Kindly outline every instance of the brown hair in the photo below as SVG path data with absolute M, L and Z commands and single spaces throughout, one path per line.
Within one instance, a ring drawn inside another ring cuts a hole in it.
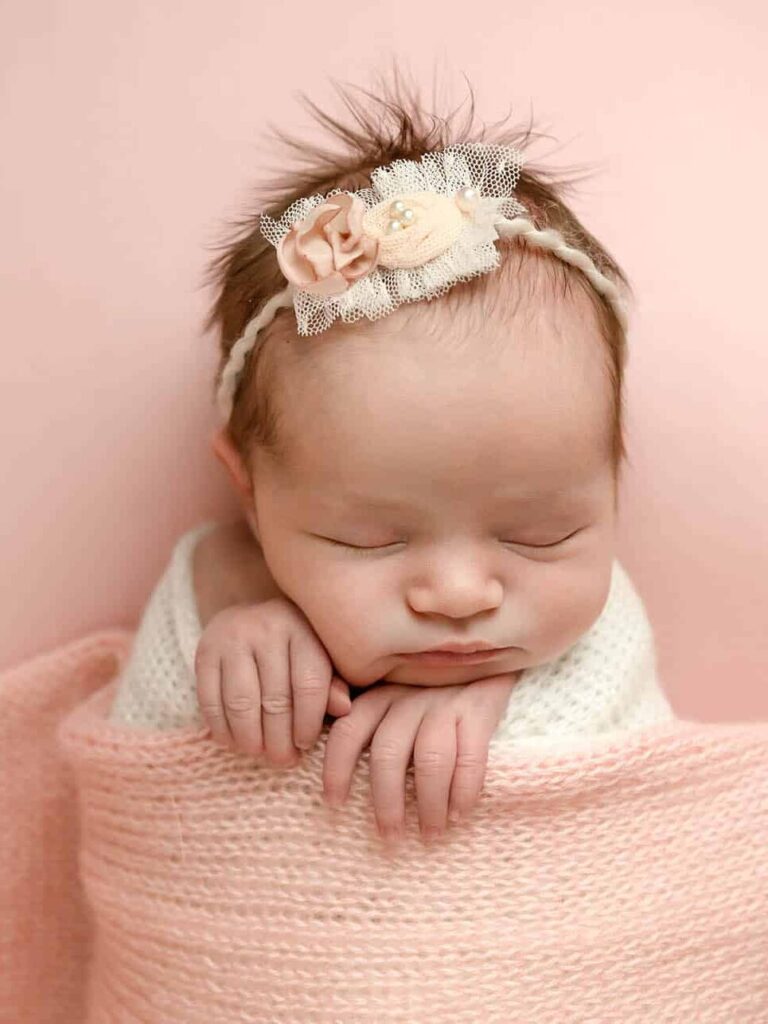
M 296 154 L 300 166 L 283 172 L 257 190 L 256 208 L 230 224 L 230 235 L 216 247 L 222 250 L 208 265 L 208 282 L 215 286 L 215 296 L 205 327 L 218 330 L 221 356 L 214 389 L 233 345 L 251 319 L 268 300 L 286 285 L 272 244 L 260 233 L 259 220 L 262 210 L 277 218 L 297 198 L 338 189 L 352 191 L 371 186 L 370 171 L 396 159 L 419 160 L 424 154 L 461 142 L 485 142 L 513 146 L 524 151 L 532 139 L 542 135 L 531 127 L 475 126 L 475 104 L 471 86 L 469 116 L 460 131 L 452 124 L 458 110 L 444 117 L 423 110 L 416 87 L 405 84 L 395 63 L 391 81 L 384 76 L 375 92 L 352 86 L 364 98 L 360 99 L 333 82 L 355 122 L 349 125 L 330 116 L 303 94 L 299 95 L 323 127 L 344 145 L 341 152 L 324 149 L 273 128 L 274 136 Z M 498 278 L 502 288 L 514 264 L 532 260 L 543 265 L 552 282 L 559 282 L 565 295 L 574 286 L 587 294 L 595 311 L 604 348 L 612 398 L 611 457 L 616 475 L 626 454 L 623 424 L 623 382 L 627 339 L 612 307 L 595 291 L 581 271 L 548 254 L 529 248 L 518 239 L 500 239 L 496 244 L 502 257 L 499 270 L 459 284 L 431 305 L 457 299 L 451 291 L 461 291 L 461 298 L 485 295 L 491 278 Z M 273 397 L 276 384 L 276 365 L 270 354 L 275 338 L 296 335 L 292 309 L 280 310 L 246 360 L 236 389 L 228 430 L 245 467 L 249 467 L 249 453 L 255 444 L 280 458 L 279 418 Z M 571 211 L 562 198 L 580 177 L 525 164 L 515 191 L 537 229 L 554 228 L 562 234 L 567 244 L 587 254 L 605 276 L 629 293 L 629 281 L 614 259 Z

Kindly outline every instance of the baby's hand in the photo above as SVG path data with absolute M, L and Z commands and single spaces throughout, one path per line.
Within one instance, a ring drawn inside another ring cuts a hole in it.
M 428 842 L 446 830 L 446 816 L 455 821 L 466 816 L 476 803 L 483 787 L 490 741 L 504 712 L 517 675 L 506 673 L 464 684 L 424 687 L 393 683 L 378 684 L 355 698 L 351 712 L 331 725 L 326 748 L 323 779 L 325 800 L 331 807 L 339 807 L 347 797 L 354 767 L 363 749 L 370 743 L 370 772 L 373 801 L 379 835 L 391 845 L 403 838 L 405 822 L 405 774 L 413 754 L 420 826 L 423 839 Z
M 294 767 L 301 757 L 296 748 L 309 749 L 320 736 L 325 713 L 338 717 L 350 712 L 349 685 L 334 674 L 331 660 L 308 620 L 294 603 L 282 596 L 256 605 L 240 605 L 224 609 L 213 616 L 203 632 L 197 648 L 195 662 L 198 703 L 215 741 L 234 751 L 250 754 L 267 766 Z

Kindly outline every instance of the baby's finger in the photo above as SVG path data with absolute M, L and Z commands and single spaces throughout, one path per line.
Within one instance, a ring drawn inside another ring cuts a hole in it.
M 451 715 L 426 714 L 416 736 L 414 748 L 414 772 L 420 827 L 423 840 L 430 842 L 446 831 L 450 792 L 457 756 L 456 717 Z
M 424 712 L 423 706 L 419 702 L 402 700 L 394 703 L 378 728 L 371 744 L 370 775 L 373 804 L 379 834 L 389 844 L 395 844 L 403 838 L 405 833 L 405 796 L 406 774 Z
M 342 717 L 350 712 L 352 705 L 349 690 L 349 684 L 334 674 L 331 681 L 327 709 L 327 713 L 333 717 Z
M 195 657 L 196 688 L 198 704 L 205 720 L 211 731 L 214 742 L 233 750 L 234 743 L 224 711 L 221 690 L 221 663 L 219 653 L 199 645 Z
M 323 774 L 323 797 L 329 806 L 337 808 L 342 806 L 348 795 L 354 768 L 363 750 L 369 743 L 391 701 L 391 697 L 383 690 L 371 690 L 355 701 L 350 713 L 334 722 L 329 731 L 324 757 Z
M 308 750 L 313 746 L 321 732 L 328 702 L 332 671 L 330 659 L 315 639 L 304 631 L 290 635 L 288 651 L 293 708 L 292 740 L 298 748 Z
M 455 822 L 466 817 L 476 804 L 481 794 L 486 772 L 490 737 L 486 726 L 471 716 L 458 719 L 456 732 L 457 751 L 449 804 L 449 820 Z
M 224 710 L 235 749 L 255 757 L 260 757 L 263 753 L 263 740 L 261 722 L 261 707 L 258 670 L 252 651 L 248 649 L 225 651 L 222 657 L 222 684 L 221 688 Z
M 298 763 L 299 755 L 293 743 L 293 704 L 288 653 L 288 645 L 266 645 L 264 650 L 259 650 L 256 655 L 261 695 L 262 725 L 264 744 L 267 761 L 273 766 L 292 767 Z

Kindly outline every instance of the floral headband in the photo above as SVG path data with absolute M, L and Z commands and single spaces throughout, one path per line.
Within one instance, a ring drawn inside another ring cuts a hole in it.
M 626 311 L 616 285 L 603 275 L 586 254 L 567 245 L 557 230 L 538 230 L 524 215 L 527 209 L 512 195 L 523 164 L 522 152 L 512 147 L 478 143 L 463 143 L 424 155 L 419 161 L 396 160 L 371 172 L 372 187 L 353 192 L 338 189 L 296 200 L 277 221 L 265 213 L 260 216 L 260 232 L 276 248 L 278 264 L 288 284 L 261 308 L 232 347 L 218 387 L 217 404 L 225 423 L 229 421 L 238 377 L 261 329 L 271 322 L 279 310 L 293 305 L 300 336 L 324 332 L 337 319 L 352 323 L 364 317 L 375 320 L 394 311 L 401 304 L 439 296 L 456 284 L 498 268 L 501 259 L 494 243 L 498 238 L 519 236 L 581 270 L 599 294 L 609 302 L 625 330 L 627 325 Z

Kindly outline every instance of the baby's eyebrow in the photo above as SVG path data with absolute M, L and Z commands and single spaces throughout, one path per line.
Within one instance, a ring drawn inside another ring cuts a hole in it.
M 519 506 L 522 510 L 543 506 L 558 506 L 577 496 L 577 492 L 567 486 L 545 490 L 508 492 L 497 493 L 493 500 L 501 506 L 510 507 Z M 337 496 L 347 505 L 364 510 L 403 511 L 412 511 L 415 507 L 412 503 L 394 498 L 364 495 L 358 492 L 344 491 Z
M 411 511 L 414 507 L 412 504 L 404 501 L 382 497 L 372 497 L 352 492 L 342 492 L 339 496 L 340 500 L 345 504 L 355 508 L 359 508 L 365 510 L 379 509 L 385 511 Z

